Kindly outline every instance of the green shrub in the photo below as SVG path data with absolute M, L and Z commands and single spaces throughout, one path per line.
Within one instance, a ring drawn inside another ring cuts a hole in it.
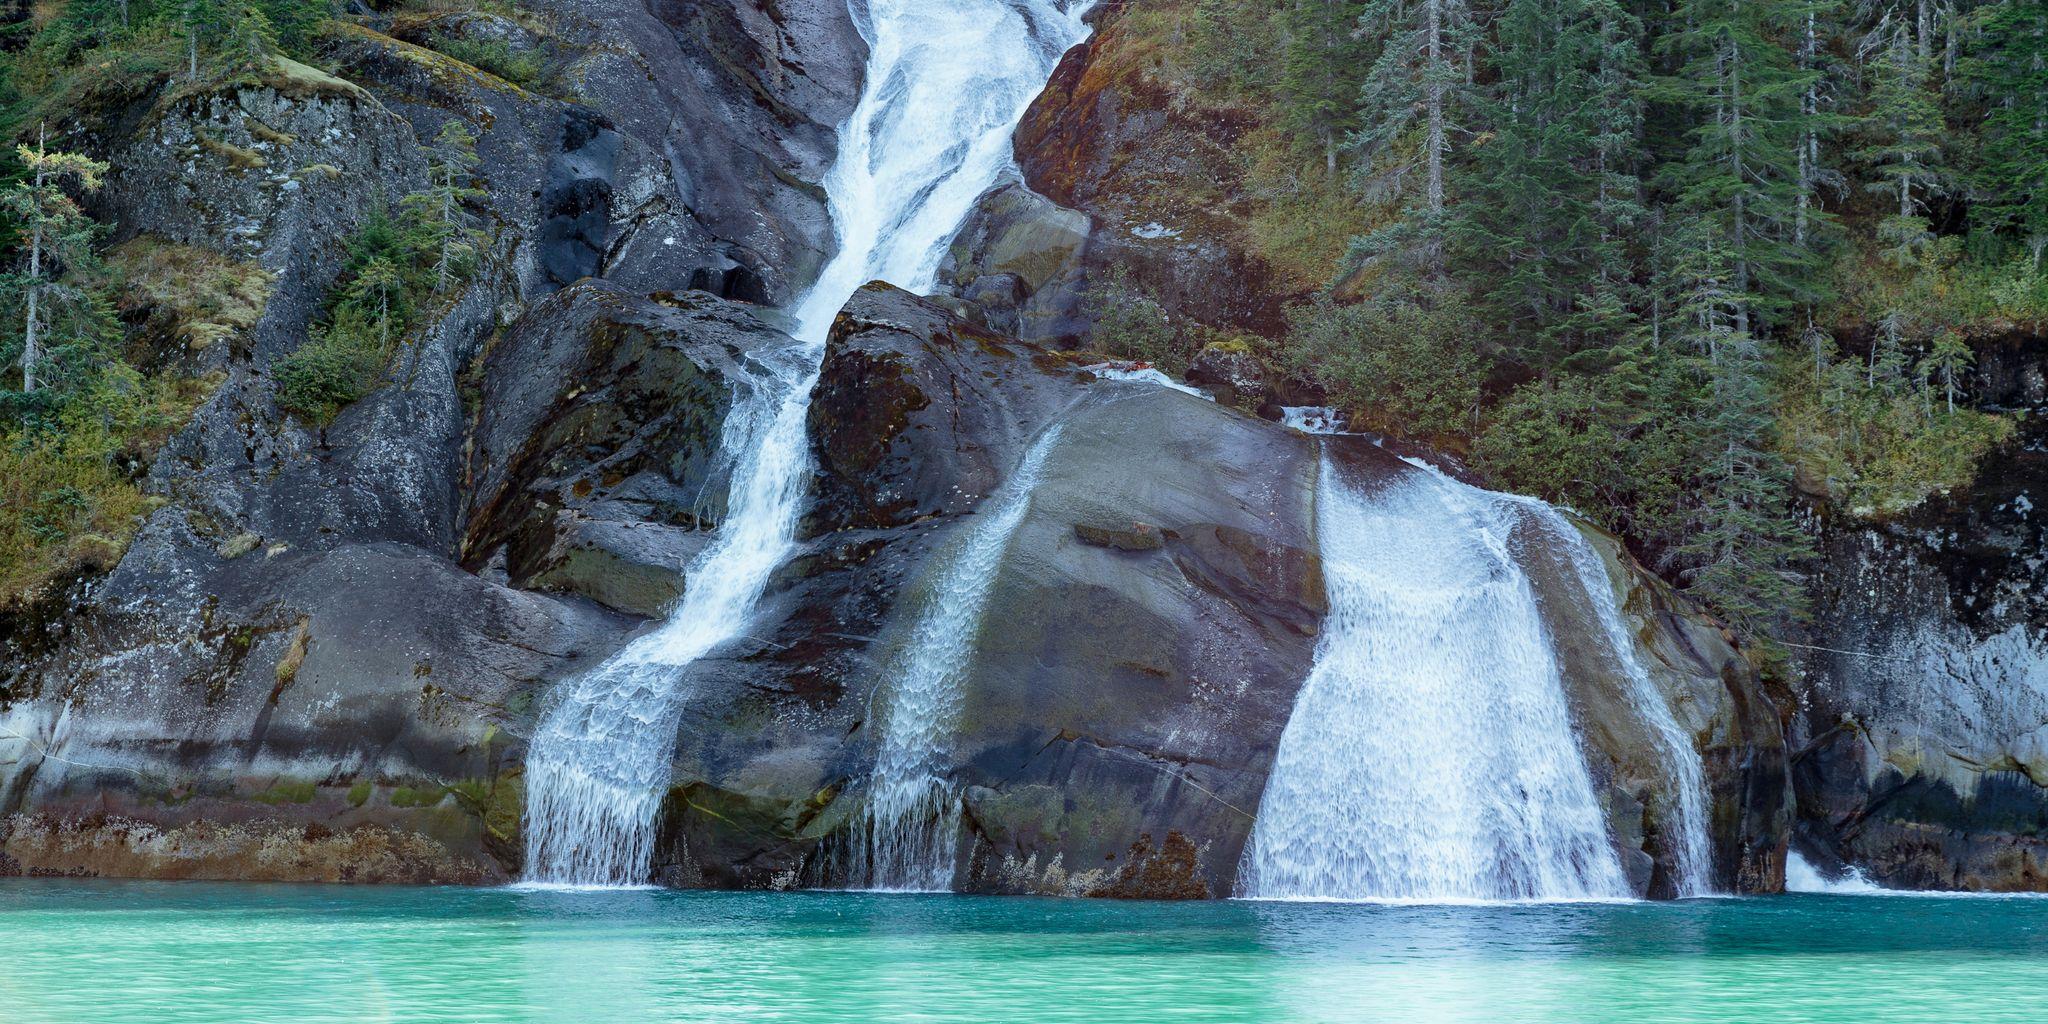
M 274 365 L 277 405 L 322 424 L 329 423 L 337 412 L 375 389 L 388 361 L 388 351 L 378 340 L 375 326 L 361 322 L 361 311 L 345 308 L 337 312 L 337 321 L 316 333 L 310 341 Z
M 1283 360 L 1288 372 L 1322 389 L 1330 401 L 1346 410 L 1349 422 L 1396 435 L 1452 441 L 1474 433 L 1486 366 L 1472 345 L 1481 330 L 1458 303 L 1445 301 L 1429 307 L 1411 298 L 1389 295 L 1346 306 L 1324 297 L 1290 308 Z
M 430 41 L 431 48 L 457 60 L 523 87 L 532 85 L 540 80 L 544 71 L 544 58 L 538 51 L 514 51 L 506 42 L 472 40 L 436 35 Z
M 1136 286 L 1119 267 L 1089 289 L 1087 305 L 1093 326 L 1091 340 L 1094 347 L 1111 356 L 1152 363 L 1171 373 L 1179 374 L 1198 347 L 1197 339 L 1186 337 L 1161 304 Z
M 1960 406 L 1951 411 L 1934 381 L 1904 374 L 1903 359 L 1885 359 L 1881 347 L 1877 358 L 1814 359 L 1808 354 L 1789 354 L 1779 361 L 1777 418 L 1781 454 L 1794 465 L 1801 487 L 1855 516 L 1874 519 L 1900 514 L 1933 496 L 1970 484 L 1983 457 L 2013 432 L 2009 418 Z
M 433 295 L 466 280 L 476 270 L 479 233 L 467 226 L 463 203 L 482 194 L 467 184 L 467 174 L 476 162 L 473 137 L 459 121 L 449 121 L 434 143 L 434 184 L 401 200 L 404 225 L 380 210 L 370 217 L 347 239 L 345 266 L 327 295 L 327 323 L 314 327 L 309 341 L 274 365 L 275 399 L 280 408 L 322 424 L 378 386 L 393 353 Z
M 46 420 L 0 428 L 0 608 L 13 603 L 72 573 L 111 569 L 153 503 L 139 488 L 136 476 L 162 442 L 218 382 L 214 379 L 144 379 L 123 364 L 114 364 L 92 388 L 73 395 Z

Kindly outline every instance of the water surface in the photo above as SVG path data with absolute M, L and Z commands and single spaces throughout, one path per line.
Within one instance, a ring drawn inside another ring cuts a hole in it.
M 0 1019 L 13 1024 L 96 1022 L 683 1022 L 972 1021 L 1005 1022 L 1729 1022 L 2036 1022 L 2048 1017 L 2048 900 L 1803 895 L 1658 904 L 1430 906 L 1242 902 L 1183 904 L 858 894 L 588 893 L 470 889 L 0 880 Z

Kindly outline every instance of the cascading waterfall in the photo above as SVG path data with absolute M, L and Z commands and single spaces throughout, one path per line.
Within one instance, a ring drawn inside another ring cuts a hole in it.
M 753 357 L 723 430 L 720 448 L 731 467 L 727 514 L 713 541 L 687 568 L 681 604 L 662 626 L 638 639 L 602 666 L 567 685 L 533 736 L 526 768 L 527 879 L 550 885 L 630 885 L 645 882 L 662 794 L 666 790 L 689 664 L 742 633 L 773 571 L 791 553 L 813 466 L 803 430 L 832 318 L 861 284 L 879 278 L 918 292 L 929 289 L 945 247 L 977 197 L 1011 164 L 1010 133 L 1064 51 L 1085 36 L 1079 9 L 1048 0 L 874 0 L 853 9 L 870 52 L 862 94 L 839 134 L 839 156 L 824 182 L 839 247 L 794 311 L 794 346 Z
M 949 891 L 954 881 L 960 824 L 959 796 L 947 775 L 947 737 L 957 713 L 963 677 L 969 665 L 999 562 L 1026 513 L 1047 455 L 1059 438 L 1057 423 L 1039 435 L 1005 485 L 988 499 L 982 516 L 972 522 L 916 596 L 916 615 L 885 675 L 879 749 L 862 818 L 852 831 L 848 878 L 855 887 L 892 891 Z
M 1628 892 L 1570 722 L 1560 671 L 1529 580 L 1509 551 L 1517 510 L 1496 496 L 1431 473 L 1403 474 L 1367 494 L 1345 481 L 1327 453 L 1321 464 L 1316 515 L 1330 608 L 1315 660 L 1279 746 L 1242 871 L 1241 894 L 1261 898 L 1513 899 L 1622 897 Z
M 1499 496 L 1523 507 L 1559 541 L 1570 558 L 1577 578 L 1603 629 L 1607 651 L 1630 684 L 1631 702 L 1657 740 L 1671 792 L 1670 825 L 1676 876 L 1676 896 L 1685 897 L 1712 894 L 1712 864 L 1707 821 L 1708 807 L 1704 769 L 1696 747 L 1677 720 L 1635 652 L 1635 642 L 1622 617 L 1615 588 L 1600 557 L 1586 537 L 1555 508 L 1533 497 Z

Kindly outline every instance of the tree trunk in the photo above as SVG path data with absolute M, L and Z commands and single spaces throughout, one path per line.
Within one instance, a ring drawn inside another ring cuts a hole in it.
M 1746 235 L 1746 170 L 1741 143 L 1743 127 L 1740 70 L 1740 50 L 1731 44 L 1725 69 L 1728 80 L 1728 114 L 1731 143 L 1729 156 L 1733 178 L 1736 184 L 1733 200 L 1733 226 L 1732 235 L 1736 277 L 1734 303 L 1737 330 L 1746 335 L 1750 330 L 1748 296 L 1750 273 L 1745 249 Z
M 1818 160 L 1818 140 L 1812 125 L 1817 117 L 1818 99 L 1815 85 L 1809 85 L 1801 99 L 1801 111 L 1805 119 L 1798 155 L 1798 191 L 1794 230 L 1794 243 L 1803 246 L 1806 241 L 1809 211 L 1812 200 Z M 1817 56 L 1816 15 L 1809 10 L 1802 44 L 1800 66 L 1802 71 L 1811 72 Z
M 41 358 L 39 330 L 40 301 L 43 279 L 41 260 L 45 227 L 43 211 L 47 173 L 43 159 L 44 151 L 43 129 L 39 127 L 37 151 L 37 167 L 33 187 L 34 212 L 32 216 L 29 279 L 26 291 L 26 315 L 22 364 L 24 395 L 37 390 L 36 368 Z
M 37 388 L 36 367 L 41 358 L 39 339 L 39 299 L 42 288 L 40 260 L 43 230 L 40 220 L 32 230 L 30 268 L 26 299 L 26 319 L 22 357 L 23 393 L 33 393 Z
M 1444 201 L 1443 164 L 1446 144 L 1443 87 L 1441 77 L 1442 42 L 1442 0 L 1425 0 L 1427 64 L 1426 76 L 1427 132 L 1426 144 L 1428 167 L 1426 206 L 1432 215 L 1441 213 Z

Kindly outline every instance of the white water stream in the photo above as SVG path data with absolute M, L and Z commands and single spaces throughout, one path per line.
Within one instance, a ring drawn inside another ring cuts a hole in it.
M 981 515 L 968 526 L 954 546 L 933 559 L 938 567 L 914 595 L 916 614 L 902 644 L 889 662 L 880 716 L 880 747 L 862 817 L 852 831 L 848 875 L 852 886 L 874 890 L 927 892 L 950 891 L 954 882 L 961 821 L 960 797 L 948 776 L 948 739 L 959 707 L 961 686 L 972 659 L 994 578 L 1010 542 L 1026 514 L 1048 452 L 1058 443 L 1058 424 L 1041 433 L 1002 488 L 985 502 Z
M 795 346 L 754 357 L 724 426 L 721 448 L 732 469 L 726 518 L 705 550 L 685 569 L 686 593 L 667 621 L 588 674 L 569 682 L 536 729 L 526 766 L 526 878 L 533 883 L 579 886 L 635 885 L 645 882 L 692 663 L 743 633 L 772 573 L 791 553 L 813 466 L 803 428 L 833 316 L 863 283 L 880 278 L 917 292 L 928 290 L 945 247 L 978 196 L 1011 164 L 1011 133 L 1064 51 L 1086 36 L 1080 9 L 1049 0 L 871 0 L 852 9 L 870 51 L 862 94 L 839 134 L 839 155 L 824 184 L 839 246 L 813 286 L 793 308 Z
M 1679 724 L 1664 694 L 1658 689 L 1636 653 L 1634 639 L 1622 616 L 1615 588 L 1602 559 L 1582 532 L 1555 508 L 1535 498 L 1501 496 L 1520 505 L 1545 526 L 1570 557 L 1584 593 L 1601 624 L 1607 642 L 1605 650 L 1628 681 L 1632 705 L 1653 734 L 1661 753 L 1670 802 L 1663 819 L 1670 825 L 1677 897 L 1703 896 L 1713 894 L 1711 850 L 1708 829 L 1708 803 L 1704 767 L 1696 745 Z
M 1882 887 L 1873 883 L 1859 870 L 1851 866 L 1839 877 L 1830 879 L 1802 855 L 1794 850 L 1788 851 L 1786 868 L 1785 887 L 1787 892 L 1855 895 L 1887 892 Z
M 1344 479 L 1327 453 L 1321 465 L 1315 513 L 1330 605 L 1315 661 L 1280 743 L 1238 884 L 1242 895 L 1261 898 L 1438 900 L 1614 898 L 1629 894 L 1570 720 L 1560 669 L 1532 587 L 1512 548 L 1517 523 L 1530 509 L 1519 500 L 1470 487 L 1431 471 L 1401 475 L 1366 493 Z

